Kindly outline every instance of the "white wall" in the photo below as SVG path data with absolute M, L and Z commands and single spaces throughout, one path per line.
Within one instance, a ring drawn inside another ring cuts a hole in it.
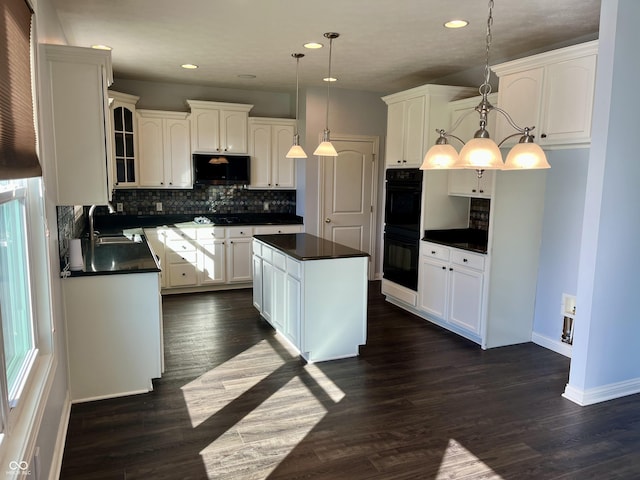
M 637 113 L 640 109 L 640 97 L 637 93 L 637 80 L 640 76 L 640 64 L 637 60 L 637 46 L 640 42 L 640 3 L 635 0 L 607 0 L 602 3 L 598 65 L 590 157 L 586 189 L 585 212 L 582 231 L 577 296 L 578 308 L 570 374 L 565 396 L 583 405 L 640 391 L 640 356 L 638 345 L 640 326 L 637 303 L 639 287 L 640 255 L 637 248 L 640 235 L 640 217 L 635 209 L 638 202 L 638 180 L 640 176 L 640 164 L 637 153 Z
M 578 269 L 588 163 L 589 149 L 566 149 L 546 152 L 551 168 L 547 173 L 542 235 L 533 330 L 534 335 L 559 344 L 562 330 L 562 318 L 560 314 L 562 294 L 566 293 L 575 296 L 577 292 Z
M 378 163 L 378 201 L 377 210 L 378 218 L 382 218 L 382 187 L 384 175 L 384 157 L 386 134 L 386 105 L 381 99 L 382 94 L 341 89 L 331 87 L 330 94 L 329 127 L 332 135 L 341 134 L 378 136 L 380 140 Z M 304 216 L 306 232 L 314 234 L 318 233 L 319 162 L 316 156 L 312 155 L 320 140 L 326 123 L 326 88 L 311 87 L 304 90 L 300 96 L 300 102 L 305 105 L 300 110 L 305 119 L 300 123 L 301 133 L 301 142 L 309 158 L 298 162 L 298 182 L 297 203 L 298 215 Z M 382 222 L 378 222 L 377 227 L 376 238 L 381 239 Z M 379 254 L 381 246 L 378 240 L 374 257 L 374 261 L 380 258 Z M 381 265 L 375 261 L 374 268 L 376 273 L 381 273 Z

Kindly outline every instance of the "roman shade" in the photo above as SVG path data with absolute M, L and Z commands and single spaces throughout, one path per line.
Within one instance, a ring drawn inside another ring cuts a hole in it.
M 36 151 L 36 140 L 33 110 L 31 68 L 31 46 L 30 41 L 32 12 L 25 0 L 3 0 L 3 8 L 0 12 L 0 64 L 4 65 L 0 70 L 0 180 L 35 177 L 43 175 Z

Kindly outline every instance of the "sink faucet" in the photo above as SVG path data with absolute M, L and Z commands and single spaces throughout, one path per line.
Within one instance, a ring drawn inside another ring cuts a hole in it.
M 91 244 L 93 245 L 95 241 L 95 235 L 96 233 L 94 229 L 94 212 L 97 205 L 94 204 L 90 207 L 88 215 L 89 223 L 89 233 Z M 112 205 L 111 202 L 107 202 L 107 207 L 110 214 L 116 213 Z

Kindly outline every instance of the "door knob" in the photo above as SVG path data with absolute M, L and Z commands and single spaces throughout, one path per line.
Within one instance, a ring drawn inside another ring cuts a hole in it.
M 331 220 L 328 216 L 325 220 L 325 223 L 331 223 Z

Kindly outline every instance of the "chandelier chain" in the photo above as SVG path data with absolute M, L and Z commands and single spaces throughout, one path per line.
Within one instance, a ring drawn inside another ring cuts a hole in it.
M 484 81 L 479 90 L 480 94 L 485 97 L 491 93 L 490 76 L 490 69 L 489 65 L 490 57 L 490 49 L 492 41 L 492 36 L 493 14 L 494 0 L 489 0 L 488 5 L 488 15 L 486 27 L 486 45 L 485 58 L 484 77 Z

